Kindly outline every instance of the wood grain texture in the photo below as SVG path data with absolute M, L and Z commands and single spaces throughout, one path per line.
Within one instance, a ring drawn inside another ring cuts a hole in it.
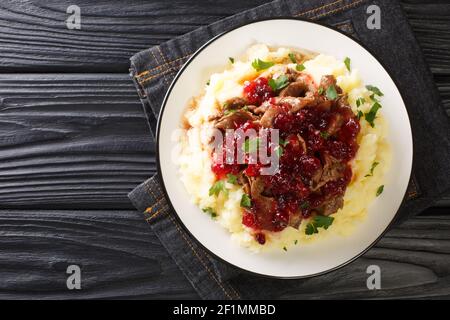
M 39 298 L 43 299 L 88 298 L 197 298 L 196 294 L 181 274 L 139 214 L 134 211 L 39 211 L 11 211 L 0 211 L 0 240 L 2 247 L 0 254 L 0 298 Z M 289 290 L 282 289 L 273 293 L 279 298 L 288 299 L 345 298 L 450 298 L 450 218 L 445 216 L 415 218 L 392 230 L 373 248 L 360 259 L 338 271 L 322 276 L 295 282 L 289 281 Z M 69 291 L 66 287 L 66 267 L 71 264 L 81 265 L 82 274 L 82 291 Z M 366 270 L 369 265 L 378 265 L 381 269 L 381 290 L 368 290 L 366 286 L 367 275 Z
M 127 73 L 130 56 L 136 52 L 232 14 L 266 2 L 266 0 L 220 1 L 197 0 L 141 1 L 76 1 L 82 11 L 82 30 L 67 30 L 65 23 L 67 6 L 74 3 L 69 0 L 2 0 L 0 4 L 0 210 L 0 298 L 197 298 L 196 294 L 138 213 L 133 210 L 126 196 L 128 191 L 155 172 L 154 148 L 137 95 Z M 277 292 L 278 298 L 450 298 L 450 198 L 439 201 L 436 207 L 392 230 L 362 258 L 337 272 L 300 282 L 291 289 Z M 434 76 L 445 107 L 450 115 L 450 7 L 447 1 L 405 0 L 403 6 Z M 82 291 L 67 291 L 65 269 L 70 263 L 82 266 Z M 382 290 L 368 291 L 365 284 L 367 278 L 366 269 L 369 264 L 378 264 L 382 271 Z
M 154 147 L 137 94 L 127 74 L 43 74 L 9 75 L 0 75 L 0 203 L 2 207 L 57 208 L 132 208 L 126 195 L 132 189 L 155 172 Z
M 142 218 L 137 212 L 112 210 L 106 211 L 49 211 L 30 210 L 26 211 L 0 211 L 0 299 L 20 299 L 91 298 L 197 298 L 195 292 Z M 72 264 L 80 265 L 81 271 L 81 290 L 68 290 L 66 285 L 67 267 Z
M 103 0 L 99 1 L 79 0 L 75 3 L 70 0 L 24 0 L 19 5 L 17 0 L 2 0 L 0 6 L 0 72 L 127 72 L 129 65 L 129 58 L 135 53 L 235 13 L 269 2 L 265 0 L 216 1 L 200 0 L 193 1 L 185 0 L 159 0 L 153 1 L 131 0 L 125 1 L 115 0 L 111 1 Z M 447 53 L 450 39 L 448 32 L 450 25 L 450 5 L 442 1 L 421 1 L 406 0 L 402 2 L 429 64 L 434 73 L 450 74 L 450 60 Z M 82 26 L 81 30 L 68 30 L 65 22 L 69 15 L 66 12 L 67 6 L 77 4 L 81 8 Z
M 144 49 L 218 20 L 222 18 L 267 2 L 267 0 L 250 0 L 230 1 L 226 0 L 210 1 L 163 0 L 155 1 L 129 0 L 125 1 L 115 0 L 90 1 L 86 0 L 27 0 L 19 2 L 15 0 L 1 0 L 0 5 L 0 72 L 93 72 L 127 72 L 129 65 L 129 58 L 134 54 Z M 70 16 L 66 12 L 68 6 L 77 4 L 81 10 L 81 30 L 68 30 L 65 20 Z

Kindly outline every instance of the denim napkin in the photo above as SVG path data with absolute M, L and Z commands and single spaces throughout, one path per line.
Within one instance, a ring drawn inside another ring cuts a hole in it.
M 216 35 L 245 23 L 264 18 L 289 16 L 311 20 L 334 26 L 362 42 L 379 58 L 399 86 L 407 107 L 412 127 L 414 143 L 414 156 L 413 173 L 406 197 L 399 214 L 400 220 L 416 214 L 428 207 L 450 188 L 449 121 L 442 107 L 430 72 L 425 64 L 419 47 L 398 2 L 389 0 L 372 1 L 368 0 L 310 0 L 298 1 L 278 0 L 233 16 L 141 52 L 131 58 L 131 75 L 140 96 L 151 130 L 154 135 L 158 115 L 165 93 L 178 70 L 199 47 Z M 136 208 L 144 214 L 145 219 L 202 299 L 229 299 L 268 298 L 288 292 L 293 288 L 303 285 L 306 280 L 279 280 L 264 278 L 244 272 L 214 258 L 183 230 L 163 194 L 159 179 L 156 174 L 130 192 L 129 197 Z M 368 8 L 372 5 L 378 5 L 381 15 L 381 29 L 371 29 L 367 28 Z M 316 277 L 318 284 L 328 276 Z

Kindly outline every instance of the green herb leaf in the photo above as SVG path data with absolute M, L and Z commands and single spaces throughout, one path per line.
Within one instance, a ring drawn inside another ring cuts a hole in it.
M 380 185 L 382 186 L 379 186 L 376 192 L 376 196 L 378 197 L 382 193 L 384 189 L 384 185 Z
M 358 108 L 363 104 L 365 103 L 365 99 L 361 97 L 356 100 L 356 104 Z
M 218 196 L 222 191 L 226 196 L 228 194 L 228 190 L 225 186 L 225 182 L 223 180 L 219 180 L 218 182 L 217 180 L 209 190 L 209 196 L 216 195 L 214 196 Z
M 287 251 L 287 249 L 284 245 L 283 250 L 286 251 Z
M 330 135 L 328 132 L 324 131 L 322 131 L 321 133 L 320 131 L 320 136 L 325 139 L 328 139 Z
M 296 239 L 294 242 L 295 246 L 296 245 L 298 244 L 298 240 Z
M 216 218 L 217 216 L 216 212 L 210 207 L 205 207 L 207 208 L 203 208 L 202 211 L 209 214 L 212 218 Z
M 227 174 L 227 182 L 231 184 L 237 184 L 238 180 L 238 177 L 235 175 L 231 174 Z
M 376 117 L 377 111 L 383 106 L 377 102 L 375 102 L 372 106 L 368 113 L 365 113 L 364 115 L 367 122 L 369 123 L 371 127 L 375 127 L 374 121 Z
M 297 72 L 298 71 L 302 71 L 305 70 L 305 66 L 302 64 L 297 64 L 296 67 Z
M 280 145 L 285 146 L 290 142 L 288 140 L 280 139 L 279 142 Z
M 305 234 L 307 235 L 311 235 L 315 233 L 318 233 L 318 231 L 314 224 L 310 222 L 311 223 L 308 223 L 305 229 Z
M 224 116 L 232 114 L 238 110 L 230 109 L 228 109 L 224 111 L 224 115 L 226 115 Z
M 334 217 L 318 215 L 314 217 L 314 222 L 317 228 L 323 227 L 325 230 L 333 223 L 334 219 Z
M 324 88 L 323 87 L 319 87 L 318 92 L 319 95 L 322 95 L 324 91 Z
M 376 86 L 368 85 L 365 87 L 370 91 L 374 93 L 375 95 L 380 96 L 380 97 L 384 95 Z
M 233 57 L 229 57 L 229 61 L 233 64 L 234 64 L 235 60 Z
M 318 233 L 318 228 L 329 229 L 327 228 L 333 224 L 334 219 L 333 217 L 317 215 L 313 217 L 312 221 L 308 223 L 305 230 L 305 234 L 310 235 L 316 233 Z
M 248 153 L 251 153 L 256 152 L 259 145 L 259 138 L 253 138 L 251 139 L 246 139 L 242 145 L 243 150 Z
M 351 61 L 349 57 L 347 57 L 344 59 L 344 63 L 345 65 L 349 72 L 351 70 L 350 67 Z
M 274 63 L 272 62 L 267 62 L 260 59 L 255 59 L 252 63 L 252 67 L 257 71 L 259 71 L 267 69 L 274 65 Z
M 370 173 L 365 175 L 365 177 L 373 176 L 373 172 L 375 168 L 379 163 L 380 162 L 375 162 L 377 161 L 373 162 L 371 166 Z
M 326 95 L 327 99 L 331 100 L 335 100 L 338 96 L 336 89 L 334 85 L 330 85 L 326 90 Z
M 206 84 L 208 87 L 210 84 L 210 80 L 208 80 Z
M 243 194 L 241 198 L 240 205 L 241 207 L 250 208 L 252 204 L 250 196 L 246 194 Z
M 293 53 L 289 53 L 288 55 L 292 63 L 297 63 L 297 61 L 295 57 L 295 54 Z
M 282 147 L 281 146 L 277 146 L 275 150 L 275 152 L 279 159 L 282 155 L 283 155 L 284 151 Z
M 359 121 L 363 115 L 364 115 L 362 111 L 360 110 L 358 110 L 357 117 Z
M 273 91 L 277 91 L 287 86 L 289 83 L 288 77 L 286 75 L 282 75 L 275 79 L 271 78 L 268 82 Z

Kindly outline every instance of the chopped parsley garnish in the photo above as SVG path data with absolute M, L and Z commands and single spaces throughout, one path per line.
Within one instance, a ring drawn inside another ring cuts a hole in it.
M 305 234 L 307 235 L 311 235 L 315 233 L 319 233 L 318 228 L 323 228 L 326 230 L 333 223 L 334 219 L 333 217 L 316 215 L 318 216 L 313 217 L 312 221 L 308 223 L 305 230 Z
M 374 175 L 373 174 L 375 168 L 379 163 L 380 162 L 375 162 L 377 161 L 373 162 L 370 170 L 370 173 L 365 175 L 365 177 L 369 177 Z
M 225 182 L 223 180 L 219 180 L 218 182 L 217 180 L 209 190 L 209 196 L 216 195 L 214 196 L 218 196 L 222 191 L 226 196 L 228 194 L 228 190 L 225 186 Z
M 259 138 L 254 138 L 252 139 L 246 139 L 242 145 L 243 150 L 248 153 L 249 152 L 251 153 L 257 151 L 257 150 L 259 143 Z
M 224 115 L 226 116 L 232 114 L 238 110 L 230 109 L 228 109 L 224 111 Z
M 275 79 L 273 78 L 271 78 L 268 82 L 273 91 L 277 91 L 285 87 L 289 84 L 288 78 L 286 75 L 282 75 Z
M 377 111 L 383 106 L 377 102 L 375 102 L 372 106 L 368 113 L 367 111 L 367 113 L 364 114 L 366 120 L 370 125 L 371 127 L 375 127 L 374 121 L 376 117 Z
M 327 132 L 325 131 L 321 131 L 323 132 L 320 132 L 320 136 L 325 139 L 329 139 L 327 138 L 331 135 Z
M 207 208 L 203 208 L 202 211 L 208 214 L 213 218 L 216 218 L 217 216 L 216 212 L 210 207 L 205 207 Z
M 359 121 L 363 115 L 364 115 L 362 111 L 360 110 L 358 110 L 357 117 Z
M 275 152 L 279 159 L 282 155 L 283 155 L 284 151 L 282 147 L 281 146 L 277 146 L 275 150 Z
M 361 97 L 357 99 L 356 101 L 356 105 L 359 109 L 360 106 L 366 102 L 364 98 L 362 97 Z
M 301 209 L 305 209 L 309 208 L 310 204 L 308 201 L 304 201 L 306 202 L 303 202 L 300 206 Z
M 208 87 L 210 84 L 210 80 L 208 80 L 206 84 Z
M 376 196 L 378 197 L 382 193 L 384 189 L 384 185 L 380 185 L 382 186 L 379 186 L 376 192 Z
M 283 248 L 284 251 L 287 251 L 287 249 L 285 245 Z
M 297 63 L 297 61 L 295 57 L 295 54 L 293 53 L 289 53 L 288 55 L 290 60 L 291 60 L 292 63 Z
M 302 71 L 305 70 L 305 66 L 302 64 L 297 64 L 296 67 L 297 72 L 298 71 Z
M 349 71 L 350 71 L 350 67 L 351 61 L 349 57 L 347 57 L 344 59 L 344 63 L 346 67 L 348 70 Z
M 229 61 L 233 64 L 234 64 L 235 60 L 233 57 L 229 57 Z
M 323 87 L 319 87 L 318 92 L 319 95 L 322 95 L 324 91 Z
M 238 177 L 235 175 L 231 174 L 227 174 L 227 182 L 231 184 L 237 184 L 238 180 Z
M 298 244 L 298 240 L 296 239 L 294 242 L 295 246 L 296 245 Z
M 252 204 L 250 196 L 246 194 L 243 194 L 241 199 L 240 204 L 241 207 L 250 208 Z
M 267 62 L 260 59 L 255 59 L 252 63 L 252 67 L 257 71 L 259 71 L 267 69 L 274 65 L 274 63 L 272 62 Z
M 331 100 L 335 100 L 338 96 L 336 89 L 334 85 L 330 85 L 326 90 L 326 95 L 327 99 Z
M 365 87 L 374 94 L 380 97 L 384 95 L 376 86 L 368 85 Z

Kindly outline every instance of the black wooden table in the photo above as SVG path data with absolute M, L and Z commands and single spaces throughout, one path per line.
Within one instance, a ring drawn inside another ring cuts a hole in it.
M 172 1 L 1 0 L 0 5 L 0 298 L 197 298 L 196 294 L 138 213 L 133 208 L 125 195 L 135 186 L 155 172 L 154 144 L 151 140 L 138 97 L 128 75 L 129 57 L 141 50 L 248 8 L 263 4 L 266 0 Z M 278 292 L 279 298 L 347 298 L 450 297 L 450 199 L 445 197 L 432 208 L 390 231 L 377 245 L 356 262 L 334 273 L 302 282 L 296 292 Z M 450 4 L 446 1 L 407 0 L 402 3 L 433 73 L 445 107 L 450 112 Z M 382 272 L 382 289 L 369 291 L 366 287 L 366 267 L 371 264 L 380 265 Z M 82 290 L 68 290 L 66 286 L 66 267 L 73 263 L 82 268 Z M 68 17 L 65 9 L 74 3 L 81 8 L 81 30 L 68 30 L 65 21 Z M 167 33 L 167 25 L 176 26 L 175 32 Z

